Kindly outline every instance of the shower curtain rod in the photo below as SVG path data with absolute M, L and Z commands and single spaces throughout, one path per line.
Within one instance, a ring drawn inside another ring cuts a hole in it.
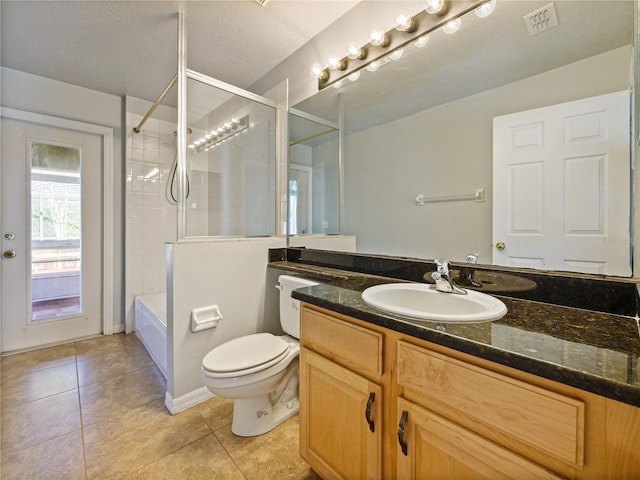
M 142 127 L 153 113 L 157 107 L 177 81 L 178 75 L 176 74 L 161 94 L 148 111 L 147 113 L 136 127 L 132 128 L 135 133 L 140 133 Z
M 330 128 L 330 129 L 318 133 L 294 142 L 290 142 L 289 146 L 294 146 L 314 139 L 324 135 L 329 134 L 337 130 L 336 128 Z

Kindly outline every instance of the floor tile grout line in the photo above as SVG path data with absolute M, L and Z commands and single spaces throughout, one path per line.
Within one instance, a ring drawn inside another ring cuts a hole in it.
M 77 389 L 77 393 L 79 413 L 80 428 L 82 444 L 82 454 L 83 464 L 84 478 L 87 479 L 89 478 L 88 471 L 86 453 L 85 438 L 83 421 L 82 412 L 82 405 L 80 393 L 80 382 L 78 366 L 78 358 L 76 348 L 76 341 L 73 343 L 76 371 Z
M 161 457 L 156 459 L 150 463 L 144 465 L 131 471 L 126 473 L 125 475 L 129 475 L 134 474 L 139 471 L 152 465 L 182 450 L 195 443 L 200 441 L 204 438 L 209 435 L 213 435 L 215 438 L 215 434 L 207 424 L 207 428 L 209 428 L 209 433 L 205 434 L 198 438 L 193 440 L 190 442 L 172 451 Z
M 72 392 L 78 388 L 76 387 L 66 390 L 47 395 L 34 399 L 25 401 L 23 400 L 14 403 L 10 402 L 9 406 L 5 406 L 3 407 L 9 410 L 27 405 L 29 405 L 33 403 L 60 395 Z M 5 402 L 8 400 L 4 397 L 0 399 Z
M 216 439 L 223 449 L 231 461 L 240 473 L 241 474 L 243 479 L 248 480 L 244 472 L 240 466 L 238 464 L 225 445 L 221 440 L 216 433 L 217 430 L 221 430 L 224 426 L 220 426 L 216 431 L 213 431 L 213 434 Z

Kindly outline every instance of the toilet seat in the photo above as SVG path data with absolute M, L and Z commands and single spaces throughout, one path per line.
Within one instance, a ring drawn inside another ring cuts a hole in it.
M 204 357 L 202 365 L 203 373 L 212 378 L 226 378 L 247 375 L 264 370 L 278 363 L 287 357 L 292 344 L 269 333 L 260 333 L 241 337 L 231 340 L 215 348 Z

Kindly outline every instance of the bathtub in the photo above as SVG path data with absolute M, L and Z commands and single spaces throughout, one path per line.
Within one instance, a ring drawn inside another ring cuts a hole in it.
M 166 379 L 167 373 L 167 336 L 166 293 L 158 293 L 156 294 L 151 294 L 136 296 L 134 301 L 135 329 L 136 334 L 146 348 L 150 355 L 161 371 Z

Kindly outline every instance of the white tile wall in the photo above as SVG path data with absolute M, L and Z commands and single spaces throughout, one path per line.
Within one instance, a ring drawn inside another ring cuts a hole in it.
M 175 156 L 175 123 L 149 118 L 139 134 L 133 133 L 133 127 L 139 123 L 143 116 L 127 113 L 126 166 L 126 278 L 125 284 L 126 326 L 128 332 L 133 329 L 133 300 L 136 295 L 164 292 L 166 288 L 166 253 L 165 243 L 176 240 L 177 230 L 177 211 L 175 206 L 170 204 L 166 196 L 167 186 Z

